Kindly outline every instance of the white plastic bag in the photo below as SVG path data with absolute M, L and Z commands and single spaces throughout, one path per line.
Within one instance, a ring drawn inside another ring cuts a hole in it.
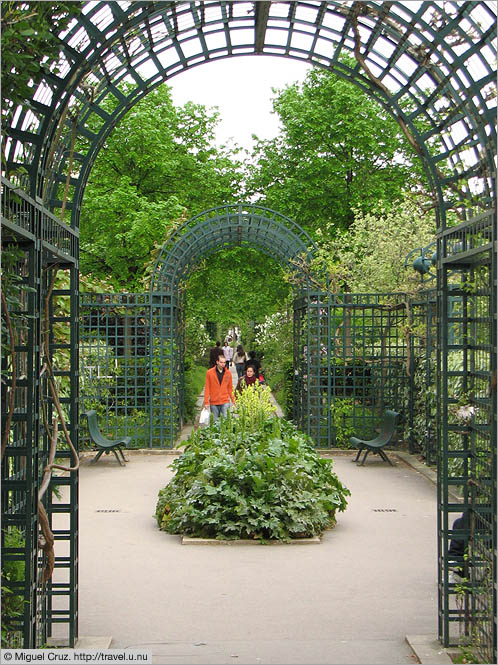
M 201 411 L 199 419 L 199 424 L 201 425 L 205 425 L 209 424 L 210 418 L 210 409 L 206 407 L 204 407 Z

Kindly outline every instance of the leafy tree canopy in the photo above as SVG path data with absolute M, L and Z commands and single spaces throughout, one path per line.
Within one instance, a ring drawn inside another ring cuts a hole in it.
M 325 232 L 318 231 L 320 238 L 318 255 L 314 266 L 318 273 L 323 268 L 329 275 L 331 290 L 339 292 L 376 292 L 380 293 L 399 292 L 413 292 L 421 288 L 422 284 L 419 276 L 410 265 L 405 268 L 405 258 L 412 249 L 425 247 L 435 239 L 436 222 L 432 213 L 421 215 L 418 205 L 412 198 L 408 196 L 390 208 L 384 208 L 381 201 L 367 213 L 356 210 L 353 222 L 349 228 L 332 238 Z
M 279 92 L 272 106 L 280 119 L 282 130 L 278 138 L 258 141 L 253 156 L 253 165 L 249 167 L 247 186 L 250 195 L 259 197 L 263 203 L 284 213 L 309 230 L 326 227 L 333 233 L 337 229 L 346 228 L 353 222 L 354 210 L 368 212 L 380 199 L 388 206 L 399 198 L 402 192 L 423 180 L 421 164 L 397 124 L 378 103 L 371 99 L 355 85 L 328 71 L 315 69 L 310 71 L 302 85 L 292 84 Z
M 263 320 L 266 314 L 274 313 L 279 303 L 287 297 L 290 287 L 284 280 L 282 267 L 273 260 L 253 248 L 243 247 L 227 250 L 216 254 L 202 262 L 189 280 L 187 290 L 187 302 L 189 311 L 194 312 L 204 320 L 217 321 L 223 330 L 227 330 L 232 324 L 242 325 Z
M 173 230 L 190 217 L 208 208 L 230 201 L 237 200 L 241 175 L 238 164 L 223 147 L 217 148 L 214 143 L 214 130 L 218 120 L 218 113 L 190 102 L 178 108 L 173 105 L 169 87 L 161 86 L 138 103 L 123 119 L 108 138 L 96 159 L 87 185 L 81 217 L 81 270 L 99 277 L 110 275 L 117 288 L 141 291 L 145 286 L 140 282 L 154 245 L 163 243 Z
M 1 6 L 1 48 L 2 70 L 2 121 L 6 123 L 10 120 L 13 112 L 20 105 L 25 106 L 45 73 L 59 59 L 60 43 L 57 34 L 66 28 L 73 17 L 80 13 L 82 3 L 77 1 L 61 2 L 18 1 L 7 2 L 2 1 Z

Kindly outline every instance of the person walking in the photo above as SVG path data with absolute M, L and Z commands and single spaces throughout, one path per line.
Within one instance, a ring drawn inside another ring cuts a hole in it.
M 221 342 L 217 341 L 215 346 L 210 349 L 209 364 L 210 368 L 214 367 L 216 363 L 217 358 L 221 355 L 224 355 L 221 346 Z
M 209 408 L 216 421 L 219 416 L 226 417 L 229 408 L 230 402 L 235 403 L 235 397 L 233 392 L 233 388 L 231 372 L 226 367 L 226 358 L 222 355 L 218 355 L 215 366 L 207 370 L 204 391 L 204 407 Z
M 239 378 L 235 391 L 238 393 L 242 393 L 243 390 L 249 386 L 254 385 L 258 385 L 259 383 L 258 377 L 255 374 L 253 366 L 249 366 L 243 376 Z
M 244 375 L 245 369 L 245 362 L 249 359 L 242 345 L 240 344 L 236 347 L 236 351 L 233 357 L 233 362 L 235 366 L 237 373 L 237 378 L 240 379 Z
M 228 340 L 225 340 L 225 344 L 222 348 L 223 353 L 227 362 L 225 367 L 229 368 L 232 360 L 233 354 L 233 349 L 229 344 Z
M 259 376 L 259 375 L 261 368 L 261 363 L 256 357 L 255 351 L 250 350 L 252 351 L 249 351 L 249 355 L 248 359 L 245 364 L 246 371 L 248 367 L 251 366 L 253 367 L 256 375 Z

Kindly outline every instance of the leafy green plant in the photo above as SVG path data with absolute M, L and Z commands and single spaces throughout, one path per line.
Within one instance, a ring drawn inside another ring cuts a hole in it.
M 25 574 L 24 567 L 24 559 L 12 561 L 3 559 L 2 564 L 1 582 L 2 598 L 1 606 L 2 612 L 2 626 L 1 641 L 2 647 L 7 648 L 11 647 L 14 635 L 17 631 L 14 625 L 15 620 L 23 614 L 24 608 L 24 597 L 21 588 L 21 593 L 19 593 L 19 583 L 23 583 Z M 16 527 L 12 526 L 4 529 L 3 536 L 4 534 L 3 545 L 4 549 L 23 549 L 25 545 L 24 537 L 21 531 Z
M 335 439 L 335 447 L 346 449 L 352 448 L 349 438 L 356 433 L 353 425 L 354 403 L 354 399 L 335 399 L 332 403 L 330 407 L 332 419 L 332 423 Z
M 273 417 L 261 418 L 262 410 L 253 401 L 257 391 L 251 394 L 248 388 L 242 395 L 247 397 L 245 416 L 223 418 L 206 428 L 195 431 L 188 440 L 184 452 L 172 465 L 177 473 L 168 485 L 160 491 L 155 515 L 159 528 L 169 533 L 179 533 L 197 537 L 232 539 L 288 540 L 292 538 L 312 537 L 335 525 L 335 513 L 346 508 L 346 498 L 350 493 L 333 472 L 331 460 L 320 458 L 308 437 L 287 421 Z M 254 420 L 248 416 L 256 414 Z
M 255 334 L 254 347 L 259 357 L 263 357 L 263 365 L 265 372 L 265 380 L 270 386 L 276 397 L 278 402 L 286 414 L 290 413 L 292 409 L 293 346 L 293 329 L 292 300 L 289 298 L 281 304 L 281 310 L 265 316 L 264 320 L 255 326 Z
M 457 664 L 465 664 L 478 663 L 479 661 L 471 648 L 467 646 L 459 646 L 458 654 L 455 654 L 452 658 L 453 662 Z
M 204 385 L 206 373 L 206 368 L 201 366 L 194 366 L 185 372 L 184 410 L 184 415 L 187 420 L 193 420 L 197 398 L 202 390 Z
M 271 390 L 266 386 L 254 384 L 245 388 L 237 397 L 237 401 L 235 407 L 235 412 L 238 417 L 236 424 L 237 428 L 243 432 L 252 432 L 264 428 L 267 419 L 275 414 L 276 408 L 271 400 Z

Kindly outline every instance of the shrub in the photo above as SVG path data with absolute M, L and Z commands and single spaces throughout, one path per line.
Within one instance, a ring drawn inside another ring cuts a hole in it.
M 185 373 L 184 409 L 184 414 L 185 420 L 193 420 L 194 416 L 197 399 L 204 386 L 206 373 L 206 367 L 199 366 L 195 365 L 187 370 Z
M 3 648 L 11 648 L 16 647 L 16 635 L 19 629 L 19 622 L 24 612 L 23 584 L 25 575 L 25 566 L 24 557 L 17 560 L 3 560 L 1 576 L 2 598 L 2 626 L 1 643 Z M 25 545 L 24 534 L 16 526 L 10 526 L 3 530 L 4 541 L 3 546 L 7 549 L 23 550 Z
M 186 444 L 184 453 L 172 464 L 176 474 L 167 486 L 160 491 L 156 511 L 156 517 L 159 528 L 169 533 L 179 533 L 191 536 L 224 539 L 271 539 L 284 540 L 318 535 L 335 524 L 335 511 L 343 511 L 347 506 L 346 498 L 350 493 L 333 473 L 331 460 L 321 458 L 313 448 L 311 440 L 288 421 L 267 416 L 262 418 L 263 409 L 246 407 L 242 416 L 241 403 L 238 403 L 239 417 L 222 419 L 206 428 L 193 432 Z M 248 404 L 260 390 L 242 392 L 238 401 L 246 397 Z
M 343 449 L 351 449 L 352 445 L 350 441 L 350 437 L 355 434 L 354 419 L 354 400 L 345 398 L 347 399 L 334 399 L 330 407 L 332 419 L 332 424 L 334 435 L 334 446 Z

